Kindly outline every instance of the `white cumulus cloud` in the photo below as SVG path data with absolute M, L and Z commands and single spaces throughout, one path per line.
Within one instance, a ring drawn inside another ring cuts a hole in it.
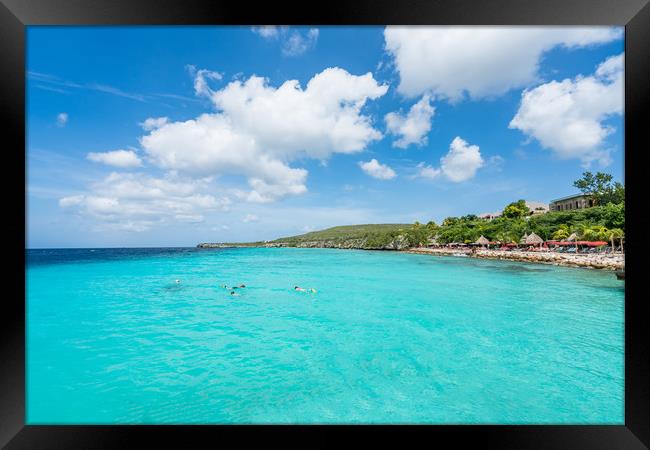
M 67 124 L 68 120 L 69 117 L 67 113 L 63 112 L 57 115 L 56 123 L 58 127 L 63 127 Z
M 315 47 L 319 34 L 319 30 L 315 28 L 311 28 L 305 34 L 297 30 L 292 31 L 284 43 L 282 49 L 283 54 L 287 56 L 298 56 Z
M 457 182 L 465 181 L 474 177 L 477 170 L 483 166 L 484 161 L 481 156 L 479 147 L 476 145 L 470 145 L 464 140 L 457 136 L 450 144 L 449 152 L 441 158 L 441 171 L 450 181 Z
M 198 69 L 193 65 L 187 65 L 186 69 L 190 75 L 194 78 L 194 91 L 197 96 L 205 96 L 209 97 L 214 92 L 209 84 L 209 80 L 215 81 L 219 81 L 223 79 L 223 75 L 222 73 L 206 69 Z
M 325 160 L 333 153 L 356 153 L 364 150 L 369 143 L 382 137 L 362 110 L 367 101 L 383 96 L 389 87 L 377 83 L 369 72 L 359 77 L 339 68 L 329 68 L 315 75 L 303 89 L 297 80 L 289 80 L 276 88 L 269 85 L 266 79 L 254 75 L 245 81 L 236 80 L 209 95 L 218 113 L 204 114 L 192 120 L 167 123 L 139 139 L 142 147 L 153 163 L 164 169 L 195 175 L 240 175 L 246 177 L 251 190 L 246 196 L 247 200 L 255 202 L 269 202 L 288 195 L 297 195 L 306 192 L 307 170 L 289 166 L 293 160 L 305 158 Z
M 382 180 L 389 180 L 395 178 L 396 174 L 394 170 L 387 165 L 379 163 L 378 160 L 373 158 L 369 161 L 365 162 L 359 162 L 359 165 L 364 172 L 374 178 Z
M 133 231 L 145 231 L 155 224 L 173 221 L 188 223 L 200 222 L 204 220 L 203 213 L 216 210 L 227 211 L 232 201 L 227 197 L 217 198 L 212 195 L 204 193 L 208 188 L 208 179 L 188 180 L 170 174 L 161 179 L 140 173 L 113 173 L 99 182 L 92 185 L 88 193 L 60 198 L 59 204 L 62 208 L 71 210 L 83 216 L 98 220 L 109 228 Z
M 106 152 L 91 152 L 87 154 L 87 158 L 91 161 L 101 163 L 112 166 L 126 169 L 131 168 L 135 168 L 141 166 L 142 162 L 135 152 L 131 150 L 121 150 L 117 150 Z
M 466 181 L 474 177 L 478 169 L 484 166 L 485 162 L 481 155 L 479 146 L 469 144 L 460 137 L 455 137 L 450 145 L 448 153 L 441 157 L 440 162 L 440 168 L 435 168 L 424 163 L 418 163 L 416 177 L 433 179 L 442 175 L 448 180 L 456 183 Z
M 616 130 L 604 123 L 607 118 L 623 113 L 624 93 L 623 54 L 609 58 L 599 65 L 593 75 L 585 77 L 581 76 L 560 81 L 552 81 L 523 92 L 519 109 L 508 127 L 520 130 L 527 135 L 537 139 L 543 147 L 550 150 L 560 159 L 578 159 L 586 166 L 597 160 L 602 165 L 607 165 L 611 162 L 609 149 L 602 148 L 605 138 Z
M 315 28 L 311 28 L 307 29 L 303 27 L 291 28 L 287 26 L 280 26 L 269 25 L 253 27 L 250 29 L 256 34 L 267 40 L 275 40 L 281 42 L 282 55 L 291 57 L 299 56 L 314 48 L 317 42 L 319 35 L 319 29 Z
M 436 178 L 441 174 L 441 170 L 437 168 L 432 167 L 431 165 L 427 165 L 424 163 L 420 163 L 417 167 L 418 170 L 416 176 L 417 177 L 432 179 Z
M 412 106 L 406 116 L 396 112 L 389 112 L 385 117 L 388 132 L 394 135 L 400 136 L 400 138 L 393 142 L 393 146 L 404 149 L 413 144 L 420 146 L 427 144 L 427 135 L 431 129 L 431 119 L 434 115 L 435 109 L 430 103 L 430 96 L 424 95 L 420 100 Z
M 262 37 L 266 39 L 275 39 L 279 37 L 283 27 L 272 25 L 268 25 L 266 26 L 252 27 L 252 31 Z
M 545 52 L 559 46 L 569 49 L 605 43 L 622 38 L 622 28 L 600 27 L 577 27 L 483 26 L 479 27 L 447 26 L 389 26 L 384 31 L 385 49 L 393 58 L 400 77 L 399 92 L 408 97 L 429 93 L 435 97 L 458 101 L 468 96 L 474 99 L 498 96 L 512 89 L 525 87 L 538 80 L 539 60 Z
M 145 131 L 150 131 L 159 128 L 164 125 L 169 121 L 168 117 L 161 117 L 157 118 L 148 118 L 143 122 L 139 124 Z

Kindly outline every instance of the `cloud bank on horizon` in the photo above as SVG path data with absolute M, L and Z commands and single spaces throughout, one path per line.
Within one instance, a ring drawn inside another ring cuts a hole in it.
M 462 122 L 464 108 L 472 109 L 470 121 L 477 121 L 476 105 L 489 106 L 511 95 L 513 108 L 499 133 L 508 133 L 528 145 L 536 141 L 544 154 L 561 161 L 574 161 L 581 167 L 611 165 L 613 148 L 607 139 L 621 129 L 611 119 L 623 116 L 623 53 L 604 55 L 591 70 L 567 75 L 543 69 L 544 60 L 553 52 L 592 49 L 623 39 L 621 29 L 604 27 L 385 27 L 381 55 L 388 68 L 365 72 L 329 63 L 307 77 L 304 87 L 298 79 L 269 73 L 229 74 L 217 64 L 210 68 L 187 63 L 183 68 L 190 78 L 193 95 L 208 108 L 194 116 L 177 119 L 155 114 L 139 119 L 139 146 L 86 152 L 85 158 L 97 167 L 108 166 L 111 172 L 69 195 L 59 197 L 58 206 L 80 218 L 93 219 L 98 230 L 144 231 L 168 223 L 202 223 L 209 212 L 225 214 L 237 205 L 271 204 L 308 195 L 313 172 L 346 155 L 368 155 L 349 161 L 348 170 L 378 185 L 425 182 L 453 186 L 471 182 L 493 161 L 506 161 L 492 140 L 476 134 Z M 317 28 L 263 26 L 251 28 L 252 36 L 291 61 L 309 57 L 321 47 L 323 35 Z M 92 82 L 68 82 L 59 77 L 38 73 L 34 81 L 57 88 L 92 90 L 145 103 L 155 96 L 136 94 Z M 457 129 L 444 129 L 437 123 L 458 114 Z M 264 220 L 250 211 L 241 222 L 249 224 Z M 59 113 L 56 125 L 61 128 L 68 123 L 68 113 Z M 431 137 L 444 131 L 449 138 L 437 137 L 434 144 Z

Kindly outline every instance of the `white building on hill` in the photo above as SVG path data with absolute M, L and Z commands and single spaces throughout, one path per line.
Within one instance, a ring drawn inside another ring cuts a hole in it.
M 527 207 L 531 210 L 533 215 L 539 214 L 543 214 L 549 212 L 549 204 L 537 201 L 530 201 L 526 200 L 525 203 Z M 479 218 L 490 220 L 501 216 L 503 212 L 499 211 L 495 211 L 497 212 L 483 213 L 478 215 Z
M 536 201 L 526 201 L 526 204 L 531 211 L 535 214 L 543 214 L 549 212 L 549 205 L 550 204 Z

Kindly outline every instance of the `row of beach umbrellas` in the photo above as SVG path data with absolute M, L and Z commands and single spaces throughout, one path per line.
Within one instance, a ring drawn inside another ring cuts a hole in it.
M 607 242 L 601 241 L 592 242 L 590 241 L 577 241 L 577 233 L 573 233 L 565 241 L 547 241 L 550 243 L 556 245 L 582 245 L 598 247 L 599 246 L 607 245 Z M 530 234 L 524 234 L 519 243 L 523 245 L 542 245 L 546 241 L 533 232 Z M 482 235 L 473 243 L 476 245 L 480 245 L 484 246 L 486 245 L 493 244 L 495 243 L 490 241 Z
M 535 233 L 529 234 L 531 235 L 525 234 L 520 241 L 520 244 L 533 245 L 540 245 L 544 243 L 544 240 Z M 482 235 L 473 243 L 476 245 L 483 245 L 496 244 L 490 241 Z

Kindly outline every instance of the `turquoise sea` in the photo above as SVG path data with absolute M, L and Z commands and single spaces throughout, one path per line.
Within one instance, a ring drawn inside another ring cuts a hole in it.
M 617 424 L 624 423 L 624 287 L 611 272 L 519 263 L 386 252 L 291 248 L 188 249 L 123 249 L 27 250 L 26 285 L 27 317 L 27 424 L 355 423 L 518 424 L 584 423 Z M 235 297 L 219 285 L 247 284 Z M 294 285 L 318 289 L 314 294 L 293 291 Z

